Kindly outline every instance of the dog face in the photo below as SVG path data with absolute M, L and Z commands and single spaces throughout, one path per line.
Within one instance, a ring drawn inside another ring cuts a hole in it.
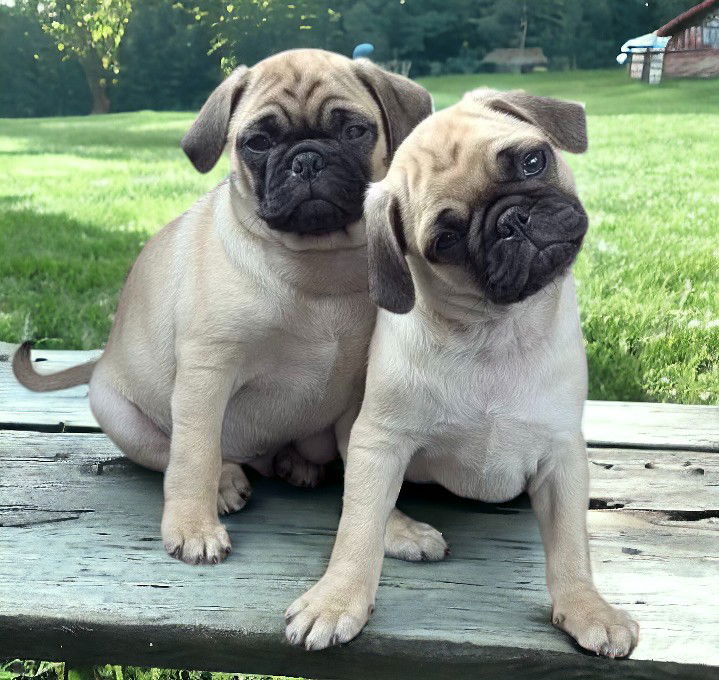
M 415 275 L 441 279 L 453 290 L 466 290 L 468 285 L 488 302 L 503 305 L 519 302 L 540 290 L 570 267 L 577 255 L 588 226 L 587 216 L 577 196 L 572 175 L 559 150 L 578 152 L 587 150 L 585 113 L 581 105 L 521 93 L 478 90 L 467 94 L 459 104 L 436 114 L 419 125 L 398 150 L 385 181 L 371 187 L 366 203 L 371 296 L 377 305 L 402 314 L 414 306 L 414 284 L 405 255 L 415 263 Z
M 395 149 L 418 122 L 431 113 L 431 98 L 425 90 L 408 79 L 386 72 L 367 61 L 354 61 L 323 50 L 293 50 L 270 57 L 250 69 L 240 66 L 210 97 L 181 145 L 199 171 L 206 172 L 214 166 L 227 143 L 231 148 L 233 179 L 241 195 L 254 198 L 257 216 L 270 230 L 315 237 L 346 229 L 361 220 L 365 189 L 369 182 L 383 178 Z

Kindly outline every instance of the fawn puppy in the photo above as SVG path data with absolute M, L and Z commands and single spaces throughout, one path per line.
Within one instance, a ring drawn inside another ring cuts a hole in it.
M 587 146 L 585 114 L 581 105 L 526 94 L 482 89 L 468 93 L 460 103 L 421 122 L 400 147 L 384 180 L 372 186 L 365 201 L 371 296 L 380 309 L 372 340 L 364 401 L 351 433 L 346 463 L 344 505 L 334 549 L 325 576 L 287 609 L 287 638 L 314 650 L 350 640 L 360 632 L 373 609 L 383 558 L 383 534 L 403 480 L 438 483 L 460 496 L 501 503 L 527 490 L 539 521 L 547 559 L 547 582 L 552 602 L 552 622 L 589 650 L 610 657 L 626 657 L 637 643 L 638 626 L 626 613 L 609 605 L 595 589 L 591 574 L 586 523 L 588 500 L 588 462 L 580 422 L 587 389 L 587 369 L 571 267 L 589 224 L 561 151 L 583 152 Z

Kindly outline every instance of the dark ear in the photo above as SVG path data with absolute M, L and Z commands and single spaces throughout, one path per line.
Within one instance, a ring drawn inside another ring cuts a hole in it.
M 495 92 L 483 102 L 494 109 L 512 115 L 541 129 L 558 148 L 574 153 L 584 153 L 588 146 L 585 108 L 579 103 L 532 95 L 520 90 L 505 92 Z
M 183 150 L 198 171 L 205 173 L 210 171 L 215 165 L 222 154 L 226 144 L 229 124 L 232 115 L 244 88 L 249 70 L 246 66 L 240 66 L 233 71 L 211 94 L 201 109 L 197 118 L 183 138 L 181 144 Z
M 417 124 L 432 113 L 433 107 L 431 96 L 427 90 L 406 77 L 386 71 L 365 59 L 358 59 L 353 62 L 358 77 L 378 106 L 381 115 L 387 147 L 386 165 L 390 162 L 397 148 Z
M 415 301 L 415 291 L 410 271 L 405 256 L 406 244 L 399 205 L 395 197 L 378 184 L 368 190 L 365 202 L 365 215 L 367 235 L 369 290 L 371 300 L 378 306 L 395 313 L 405 314 L 413 308 Z

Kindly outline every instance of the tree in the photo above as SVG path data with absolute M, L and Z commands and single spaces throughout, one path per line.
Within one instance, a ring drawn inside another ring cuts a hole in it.
M 43 30 L 52 37 L 65 59 L 76 57 L 82 66 L 92 97 L 92 114 L 108 113 L 110 106 L 107 90 L 108 83 L 114 82 L 119 72 L 118 52 L 132 8 L 130 0 L 73 0 L 69 2 L 62 0 L 44 0 L 35 6 Z
M 74 61 L 62 61 L 61 55 L 52 39 L 42 31 L 35 14 L 26 12 L 23 6 L 0 5 L 0 117 L 27 117 L 61 115 L 78 115 L 84 113 L 83 100 L 87 90 L 81 67 Z
M 208 54 L 212 33 L 210 25 L 198 21 L 181 7 L 166 0 L 133 0 L 133 12 L 128 23 L 119 53 L 122 70 L 118 83 L 110 88 L 108 94 L 112 101 L 114 111 L 145 109 L 172 110 L 191 110 L 200 108 L 208 94 L 221 81 L 220 54 Z

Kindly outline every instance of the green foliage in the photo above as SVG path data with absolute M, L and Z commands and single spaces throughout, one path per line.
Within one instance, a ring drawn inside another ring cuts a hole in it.
M 87 87 L 80 65 L 75 61 L 61 61 L 61 55 L 51 38 L 43 32 L 35 17 L 6 6 L 0 6 L 0 115 L 16 117 L 29 116 L 72 115 L 87 112 Z
M 716 275 L 719 235 L 716 217 L 719 176 L 705 171 L 714 165 L 719 138 L 719 90 L 712 81 L 671 81 L 653 89 L 629 80 L 624 73 L 614 70 L 518 75 L 462 75 L 423 79 L 439 108 L 453 103 L 463 92 L 481 85 L 505 89 L 522 88 L 536 93 L 585 101 L 589 117 L 590 149 L 586 155 L 568 156 L 590 217 L 590 231 L 575 269 L 590 367 L 591 398 L 719 404 L 719 281 Z M 4 175 L 0 190 L 0 338 L 11 342 L 34 336 L 42 347 L 91 349 L 104 344 L 124 277 L 147 237 L 184 210 L 228 171 L 223 162 L 207 176 L 196 173 L 179 149 L 179 142 L 194 114 L 141 112 L 98 117 L 1 121 L 0 146 Z
M 33 678 L 37 680 L 64 680 L 66 674 L 67 680 L 292 680 L 273 676 L 264 676 L 201 671 L 149 668 L 131 666 L 105 665 L 90 667 L 71 667 L 61 663 L 49 662 L 25 661 L 17 660 L 0 661 L 0 680 L 12 680 Z
M 42 29 L 53 38 L 59 51 L 84 59 L 92 56 L 98 59 L 103 71 L 116 75 L 120 72 L 117 54 L 132 8 L 131 0 L 74 0 L 70 2 L 63 0 L 44 0 L 36 4 L 37 13 Z
M 194 18 L 167 0 L 145 0 L 135 3 L 119 53 L 124 75 L 110 91 L 114 111 L 136 110 L 146 108 L 166 110 L 179 110 L 198 109 L 221 78 L 218 59 L 215 55 L 208 55 L 212 28 L 205 22 L 196 22 Z
M 27 0 L 23 5 L 24 11 L 33 13 L 37 18 L 44 32 L 51 36 L 64 58 L 76 57 L 83 69 L 92 97 L 92 113 L 106 113 L 111 106 L 105 89 L 119 74 L 118 50 L 132 9 L 131 0 L 74 0 L 70 2 L 63 0 L 45 0 L 31 3 Z
M 88 88 L 92 94 L 94 111 L 107 109 L 111 98 L 113 111 L 196 108 L 225 72 L 241 63 L 251 64 L 275 52 L 296 47 L 320 47 L 349 55 L 358 42 L 372 42 L 376 48 L 374 59 L 382 63 L 395 59 L 411 61 L 413 75 L 480 72 L 482 57 L 495 47 L 542 47 L 553 70 L 611 67 L 621 44 L 629 38 L 653 30 L 687 8 L 689 0 L 85 0 L 42 2 L 21 0 L 13 7 L 0 6 L 0 115 L 10 116 L 79 113 L 87 111 Z M 77 65 L 70 71 L 60 64 L 62 57 L 77 55 L 89 84 L 79 82 Z M 63 52 L 53 46 L 53 40 L 62 45 Z M 40 22 L 48 33 L 40 34 Z

